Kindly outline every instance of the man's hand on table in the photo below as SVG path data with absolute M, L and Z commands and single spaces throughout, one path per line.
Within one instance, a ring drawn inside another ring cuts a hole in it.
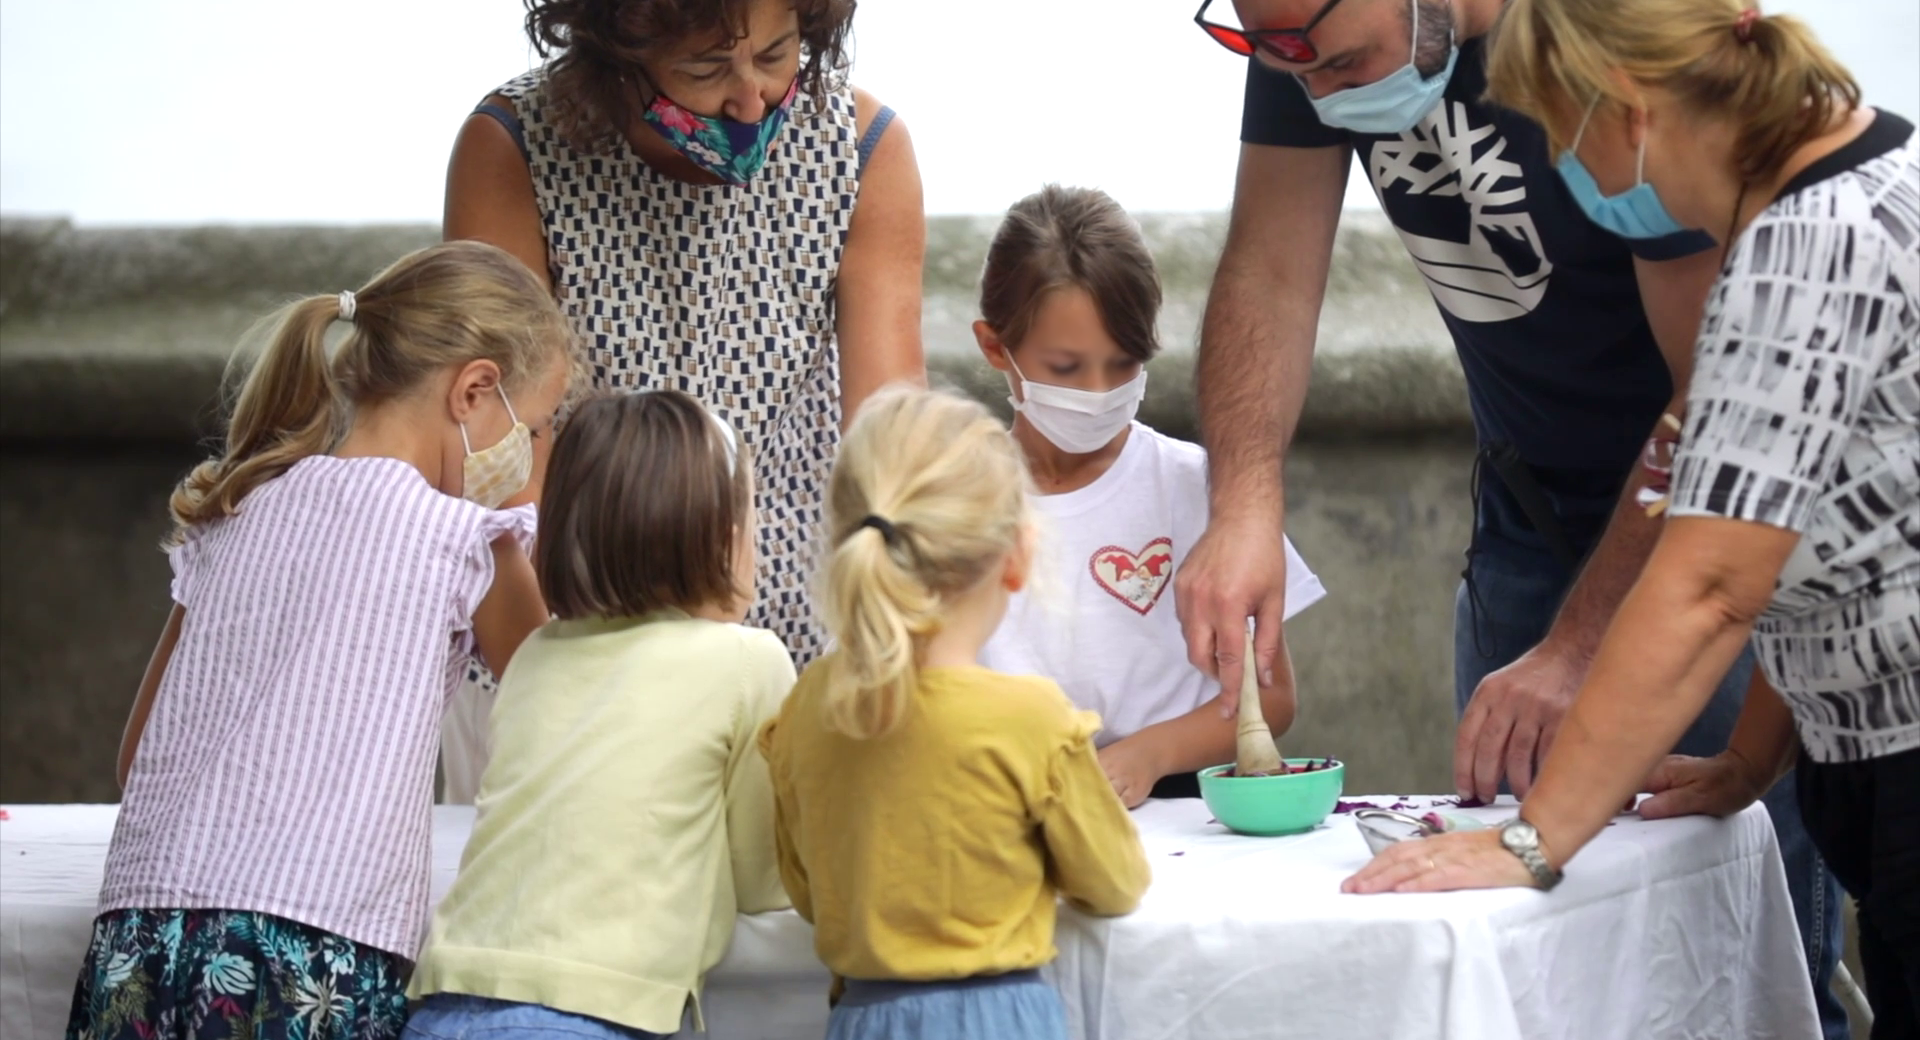
M 1730 750 L 1709 758 L 1675 755 L 1668 756 L 1649 776 L 1647 788 L 1654 795 L 1639 804 L 1639 815 L 1650 820 L 1700 814 L 1722 817 L 1739 813 L 1763 796 L 1772 780 L 1737 752 Z
M 1222 683 L 1219 703 L 1224 716 L 1233 717 L 1238 711 L 1247 618 L 1255 618 L 1255 643 L 1261 689 L 1273 687 L 1272 669 L 1281 645 L 1287 575 L 1280 518 L 1255 511 L 1238 518 L 1216 514 L 1175 574 L 1176 609 L 1187 641 L 1190 664 Z
M 1583 681 L 1590 661 L 1543 642 L 1503 668 L 1486 676 L 1475 691 L 1457 731 L 1455 754 L 1456 794 L 1488 803 L 1497 796 L 1503 775 L 1516 798 L 1525 798 L 1535 776 L 1537 763 L 1544 761 L 1554 738 Z
M 1444 834 L 1431 837 L 1400 841 L 1388 847 L 1342 885 L 1342 892 L 1358 894 L 1429 892 L 1507 887 L 1537 887 L 1524 862 L 1502 845 L 1497 828 Z
M 1165 773 L 1156 750 L 1149 746 L 1150 742 L 1128 737 L 1100 749 L 1098 753 L 1099 761 L 1116 794 L 1127 809 L 1134 809 L 1148 799 L 1154 785 Z

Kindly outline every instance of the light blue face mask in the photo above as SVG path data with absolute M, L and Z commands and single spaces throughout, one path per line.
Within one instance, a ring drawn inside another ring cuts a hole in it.
M 1645 181 L 1643 173 L 1647 139 L 1643 133 L 1636 162 L 1636 186 L 1618 195 L 1605 197 L 1593 177 L 1575 153 L 1599 100 L 1597 96 L 1588 109 L 1570 147 L 1559 155 L 1556 167 L 1577 204 L 1595 224 L 1623 238 L 1636 239 L 1656 239 L 1688 231 L 1665 208 L 1652 185 Z
M 1412 128 L 1438 105 L 1454 69 L 1460 51 L 1450 31 L 1449 54 L 1445 67 L 1433 77 L 1423 77 L 1413 63 L 1411 51 L 1409 63 L 1379 81 L 1339 91 L 1310 100 L 1321 122 L 1327 125 L 1370 134 L 1400 134 Z M 1412 48 L 1418 47 L 1419 0 L 1412 0 Z

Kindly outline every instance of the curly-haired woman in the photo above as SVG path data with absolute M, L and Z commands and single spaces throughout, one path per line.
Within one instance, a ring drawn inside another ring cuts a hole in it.
M 741 430 L 757 463 L 759 598 L 748 623 L 776 632 L 802 667 L 823 649 L 807 581 L 825 481 L 844 424 L 870 392 L 891 381 L 924 379 L 920 334 L 920 282 L 925 236 L 919 176 L 908 134 L 889 109 L 845 80 L 853 0 L 527 0 L 526 32 L 547 62 L 489 95 L 460 131 L 449 168 L 443 233 L 500 245 L 547 279 L 576 330 L 596 389 L 689 391 Z M 483 761 L 491 682 L 465 691 L 448 720 L 445 762 L 448 800 L 470 802 Z

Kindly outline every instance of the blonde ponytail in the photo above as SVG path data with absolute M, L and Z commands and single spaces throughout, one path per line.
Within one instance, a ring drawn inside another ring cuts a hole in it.
M 1734 89 L 1730 106 L 1738 132 L 1734 150 L 1744 180 L 1758 181 L 1780 170 L 1800 145 L 1828 130 L 1838 114 L 1853 112 L 1862 102 L 1861 90 L 1847 69 L 1830 54 L 1806 24 L 1789 16 L 1766 16 L 1752 21 L 1744 47 L 1739 47 L 1733 63 L 1744 66 L 1728 78 Z M 1677 92 L 1697 106 L 1714 105 L 1716 80 L 1704 77 Z
M 870 397 L 845 437 L 829 486 L 828 527 L 832 545 L 824 572 L 822 614 L 839 647 L 829 662 L 828 725 L 861 740 L 882 735 L 897 727 L 910 713 L 926 642 L 939 631 L 947 602 L 991 577 L 996 566 L 1018 547 L 1028 526 L 1026 470 L 1020 452 L 1005 428 L 975 402 L 944 393 L 897 387 Z
M 1776 174 L 1802 144 L 1826 131 L 1840 115 L 1853 111 L 1862 102 L 1858 84 L 1803 23 L 1789 16 L 1760 16 L 1749 11 L 1750 0 L 1510 0 L 1494 31 L 1488 58 L 1488 99 L 1532 117 L 1547 128 L 1554 151 L 1566 147 L 1583 110 L 1595 96 L 1631 106 L 1637 101 L 1617 76 L 1670 92 L 1690 113 L 1735 127 L 1734 172 L 1743 182 L 1757 182 Z
M 545 287 L 515 257 L 495 247 L 475 242 L 449 242 L 419 250 L 395 262 L 352 296 L 352 311 L 345 295 L 314 296 L 289 305 L 261 324 L 272 331 L 234 398 L 223 453 L 193 468 L 169 501 L 178 540 L 188 528 L 234 514 L 249 493 L 307 457 L 332 451 L 348 431 L 357 408 L 404 397 L 437 371 L 483 359 L 496 363 L 509 393 L 530 386 L 572 358 L 570 329 Z M 351 329 L 330 356 L 326 340 L 332 322 L 350 319 Z
M 182 529 L 232 514 L 240 501 L 257 486 L 284 472 L 300 459 L 330 450 L 339 437 L 343 407 L 329 361 L 324 335 L 339 313 L 339 298 L 315 296 L 290 304 L 266 322 L 273 327 L 270 340 L 241 386 L 232 409 L 224 455 L 198 464 L 171 496 L 170 509 L 177 526 Z

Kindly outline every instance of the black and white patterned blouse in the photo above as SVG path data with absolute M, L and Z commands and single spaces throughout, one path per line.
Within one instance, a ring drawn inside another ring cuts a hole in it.
M 1816 762 L 1858 761 L 1920 747 L 1920 346 L 1920 158 L 1910 123 L 1881 111 L 1863 135 L 1794 177 L 1738 240 L 1710 296 L 1697 348 L 1686 422 L 1673 480 L 1672 514 L 1726 517 L 1778 526 L 1803 534 L 1753 635 L 1760 665 L 1791 707 L 1805 752 Z

